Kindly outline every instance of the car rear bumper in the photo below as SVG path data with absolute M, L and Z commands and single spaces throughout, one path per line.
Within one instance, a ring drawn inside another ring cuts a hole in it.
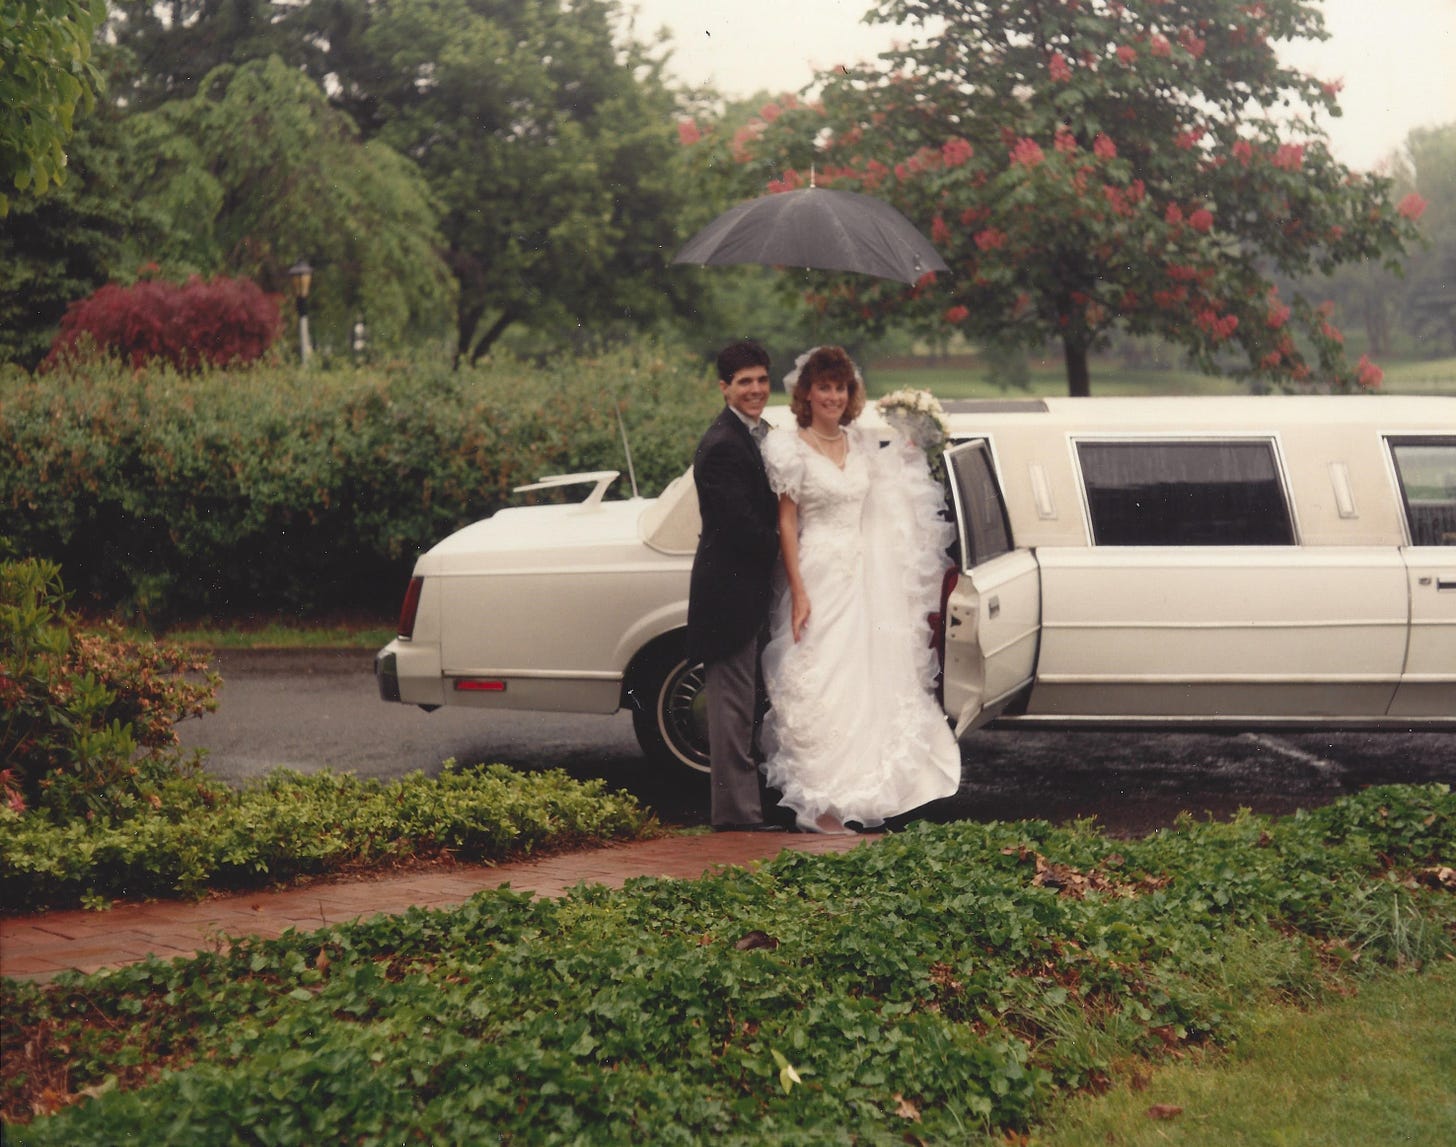
M 374 664 L 374 672 L 381 700 L 392 702 L 401 702 L 398 674 L 398 657 L 391 649 L 387 648 L 376 653 Z
M 382 700 L 417 705 L 423 708 L 435 708 L 445 704 L 445 690 L 441 672 L 439 646 L 433 643 L 395 639 L 375 655 L 374 667 L 376 683 Z

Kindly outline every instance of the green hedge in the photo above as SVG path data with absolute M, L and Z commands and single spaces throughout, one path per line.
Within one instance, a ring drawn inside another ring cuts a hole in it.
M 161 618 L 374 609 L 393 615 L 415 557 L 450 532 L 509 503 L 512 487 L 567 470 L 620 469 L 623 496 L 629 487 L 615 408 L 621 408 L 642 493 L 653 494 L 688 465 L 696 440 L 722 402 L 703 363 L 678 353 L 645 347 L 536 366 L 502 360 L 456 371 L 446 363 L 405 361 L 334 373 L 273 367 L 182 377 L 163 369 L 142 373 L 102 364 L 39 376 L 0 375 L 0 511 L 18 552 L 59 562 L 79 605 Z
M 0 894 L 7 912 L 103 904 L 111 899 L 202 895 L 206 890 L 257 887 L 299 877 L 447 853 L 464 860 L 496 860 L 546 847 L 563 848 L 591 840 L 636 838 L 652 830 L 653 820 L 629 795 L 605 793 L 603 782 L 578 783 L 559 771 L 524 775 L 501 765 L 457 771 L 450 763 L 435 780 L 416 772 L 392 783 L 327 772 L 306 777 L 283 769 L 240 792 L 216 785 L 192 808 L 163 807 L 136 813 L 124 822 L 76 820 L 60 826 L 39 814 L 0 809 Z
M 492 890 L 451 911 L 423 911 L 234 946 L 228 951 L 40 985 L 5 982 L 4 1110 L 10 1120 L 78 1104 L 11 1133 L 26 1144 L 202 1143 L 823 1144 L 965 1144 L 1032 1125 L 1060 1095 L 1103 1088 L 1117 1068 L 1233 1043 L 1261 1000 L 1314 1000 L 1388 969 L 1451 957 L 1456 898 L 1441 889 L 1441 868 L 1456 855 L 1456 802 L 1446 786 L 1374 789 L 1303 816 L 1193 823 L 1137 841 L 1111 840 L 1086 823 L 1062 830 L 1043 823 L 926 825 L 842 855 L 785 854 L 768 865 L 689 882 L 642 878 L 618 892 L 588 886 L 557 902 Z

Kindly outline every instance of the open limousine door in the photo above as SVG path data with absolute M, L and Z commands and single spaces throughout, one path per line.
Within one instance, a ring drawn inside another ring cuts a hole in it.
M 1040 634 L 1040 576 L 1034 553 L 1015 549 L 1008 517 L 986 439 L 975 439 L 948 450 L 946 456 L 960 542 L 961 570 L 947 601 L 945 616 L 944 708 L 954 722 L 957 737 L 992 720 L 1032 683 Z

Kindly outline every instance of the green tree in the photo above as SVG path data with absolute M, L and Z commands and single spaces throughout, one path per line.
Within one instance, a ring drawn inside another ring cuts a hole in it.
M 90 59 L 93 36 L 106 14 L 106 0 L 8 0 L 0 10 L 0 135 L 0 218 L 8 213 L 12 190 L 43 194 L 50 185 L 62 183 L 67 162 L 65 146 L 73 131 L 75 110 L 92 108 L 101 80 Z
M 302 9 L 294 2 L 274 0 L 111 0 L 107 33 L 135 64 L 125 75 L 114 77 L 111 90 L 124 95 L 130 107 L 140 111 L 152 110 L 168 102 L 195 96 L 205 78 L 221 65 L 242 63 L 276 54 L 291 58 L 292 49 L 299 44 Z
M 1280 65 L 1275 41 L 1325 36 L 1318 7 L 1300 0 L 880 0 L 873 13 L 879 20 L 934 29 L 933 34 L 884 54 L 884 66 L 829 75 L 819 103 L 785 105 L 727 142 L 746 186 L 801 186 L 814 164 L 820 183 L 870 192 L 894 202 L 929 233 L 953 270 L 910 291 L 880 282 L 836 282 L 824 292 L 825 306 L 843 321 L 882 322 L 902 314 L 1008 344 L 1062 343 L 1071 394 L 1090 393 L 1088 356 L 1115 331 L 1168 338 L 1206 371 L 1226 369 L 1235 353 L 1256 385 L 1352 387 L 1379 379 L 1371 363 L 1348 364 L 1329 310 L 1297 294 L 1283 301 L 1272 287 L 1269 270 L 1294 278 L 1369 258 L 1397 267 L 1416 225 L 1391 202 L 1389 178 L 1353 173 L 1331 156 L 1316 113 L 1338 114 L 1337 87 Z
M 1456 354 L 1456 122 L 1441 126 L 1418 129 L 1410 134 L 1393 167 L 1397 185 L 1407 192 L 1407 210 L 1418 217 L 1429 246 L 1413 255 L 1407 269 L 1408 286 L 1404 292 L 1403 318 L 1407 327 L 1420 344 L 1432 351 L 1441 350 Z
M 446 259 L 456 281 L 456 333 L 460 356 L 476 360 L 512 327 L 553 348 L 652 328 L 692 307 L 693 282 L 666 270 L 686 193 L 672 158 L 678 96 L 664 83 L 658 45 L 639 42 L 619 0 L 162 0 L 116 0 L 112 32 L 138 61 L 124 88 L 135 107 L 152 109 L 199 92 L 200 78 L 219 65 L 239 65 L 274 54 L 313 76 L 370 142 L 382 142 L 420 166 L 440 206 Z
M 138 209 L 127 180 L 134 161 L 118 110 L 104 102 L 78 123 L 68 148 L 68 178 L 41 196 L 31 190 L 14 197 L 5 227 L 0 228 L 0 361 L 33 369 L 48 351 L 68 304 L 88 296 L 111 279 L 131 280 L 137 269 L 128 252 L 128 242 L 145 245 L 145 236 L 156 234 L 149 219 Z
M 1384 163 L 1392 178 L 1392 196 L 1407 216 L 1418 223 L 1422 242 L 1410 253 L 1399 273 L 1373 260 L 1340 268 L 1331 276 L 1310 279 L 1301 284 L 1306 290 L 1318 290 L 1337 302 L 1341 312 L 1355 316 L 1362 323 L 1370 354 L 1386 354 L 1398 349 L 1431 357 L 1456 349 L 1456 222 L 1456 124 L 1413 130 Z
M 341 346 L 357 314 L 365 317 L 373 340 L 388 346 L 446 333 L 453 305 L 453 286 L 444 260 L 433 199 L 416 167 L 380 141 L 364 142 L 347 116 L 331 107 L 320 88 L 302 72 L 273 57 L 215 69 L 191 98 L 171 101 L 135 118 L 134 194 L 147 211 L 177 221 L 160 246 L 136 256 L 153 258 L 165 271 L 248 276 L 273 292 L 288 290 L 287 268 L 302 255 L 317 269 L 311 299 L 319 333 L 331 332 Z
M 458 287 L 458 354 L 472 361 L 487 353 L 504 331 L 517 324 L 539 332 L 569 328 L 608 333 L 645 327 L 681 306 L 683 282 L 667 272 L 683 197 L 673 166 L 677 99 L 664 82 L 653 48 L 616 35 L 622 12 L 616 0 L 405 0 L 381 6 L 362 0 L 334 0 L 311 8 L 312 42 L 327 45 L 317 64 L 336 84 L 335 100 L 371 135 L 418 162 L 443 208 L 442 225 Z

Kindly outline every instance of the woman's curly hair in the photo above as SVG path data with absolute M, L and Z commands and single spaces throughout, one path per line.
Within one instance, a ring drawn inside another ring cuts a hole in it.
M 840 425 L 847 425 L 853 422 L 863 410 L 865 403 L 865 389 L 862 377 L 854 361 L 843 348 L 836 346 L 815 347 L 797 362 L 795 372 L 790 375 L 792 386 L 790 406 L 800 428 L 807 427 L 813 422 L 809 394 L 814 382 L 820 379 L 845 382 L 848 389 L 848 400 L 840 419 Z

